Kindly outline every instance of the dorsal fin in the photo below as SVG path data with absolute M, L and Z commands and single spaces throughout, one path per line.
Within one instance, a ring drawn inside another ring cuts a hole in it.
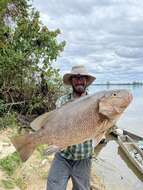
M 30 127 L 34 130 L 36 131 L 42 128 L 51 118 L 54 114 L 52 113 L 55 111 L 50 111 L 52 112 L 47 112 L 39 116 L 30 123 Z

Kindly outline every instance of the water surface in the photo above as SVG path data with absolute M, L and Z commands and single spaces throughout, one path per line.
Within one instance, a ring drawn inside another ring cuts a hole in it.
M 128 159 L 124 153 L 119 146 L 116 138 L 109 136 L 108 143 L 105 145 L 99 145 L 96 149 L 97 160 L 94 161 L 93 164 L 96 168 L 97 173 L 105 184 L 107 188 L 107 190 L 143 190 L 143 176 L 133 165 Z M 129 106 L 121 117 L 117 124 L 119 128 L 125 129 L 138 135 L 143 136 L 143 86 L 125 85 L 93 85 L 89 88 L 89 92 L 92 93 L 103 90 L 122 89 L 128 89 L 132 92 L 133 96 L 133 100 Z

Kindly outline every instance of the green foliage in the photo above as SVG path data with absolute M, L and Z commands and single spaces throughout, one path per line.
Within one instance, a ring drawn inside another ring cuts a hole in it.
M 21 190 L 25 190 L 27 187 L 27 185 L 25 181 L 23 176 L 21 177 L 16 177 L 18 178 L 12 177 L 7 177 L 6 179 L 2 179 L 1 182 L 2 185 L 4 189 L 12 189 L 16 186 L 20 188 Z
M 7 175 L 11 176 L 18 167 L 19 166 L 21 165 L 21 161 L 19 156 L 17 152 L 14 153 L 8 156 L 7 157 L 0 160 L 0 165 L 1 169 L 5 171 L 7 174 Z
M 0 117 L 0 130 L 6 128 L 13 128 L 17 126 L 18 126 L 17 119 L 16 118 L 16 114 L 14 113 L 8 113 L 4 115 L 2 116 L 4 117 Z
M 1 20 L 0 23 L 0 97 L 5 104 L 4 104 L 7 108 L 7 110 L 15 109 L 19 112 L 27 113 L 31 113 L 36 110 L 43 108 L 47 110 L 50 110 L 54 108 L 54 103 L 58 96 L 61 91 L 62 82 L 59 74 L 59 70 L 52 67 L 52 63 L 56 60 L 60 53 L 62 52 L 65 45 L 65 41 L 61 42 L 57 42 L 57 38 L 61 31 L 58 29 L 54 31 L 49 31 L 49 29 L 41 23 L 40 19 L 39 12 L 34 9 L 29 5 L 28 0 L 1 0 L 0 5 L 0 16 Z M 17 105 L 13 103 L 18 102 Z M 0 110 L 0 114 L 1 112 L 4 110 Z
M 5 190 L 6 189 L 12 189 L 16 186 L 15 185 L 12 179 L 6 179 L 4 180 L 5 179 L 1 180 L 2 184 Z
M 3 115 L 4 111 L 5 113 L 6 108 L 4 100 L 0 99 L 0 115 Z

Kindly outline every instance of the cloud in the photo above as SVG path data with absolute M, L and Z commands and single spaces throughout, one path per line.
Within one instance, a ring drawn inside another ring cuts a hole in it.
M 70 70 L 72 65 L 81 63 L 86 65 L 89 71 L 93 73 L 97 76 L 97 82 L 108 80 L 119 80 L 124 79 L 124 81 L 137 80 L 143 80 L 141 73 L 143 70 L 143 21 L 143 1 L 141 0 L 96 0 L 77 0 L 70 1 L 64 0 L 48 0 L 50 1 L 42 0 L 34 0 L 33 4 L 40 12 L 42 22 L 46 24 L 51 29 L 61 28 L 62 34 L 59 38 L 66 40 L 67 44 L 64 51 L 55 64 L 55 66 L 60 68 L 62 74 L 68 70 Z
M 116 50 L 115 51 L 118 56 L 130 59 L 143 59 L 143 48 L 139 48 L 127 47 L 121 47 L 123 46 L 116 48 Z

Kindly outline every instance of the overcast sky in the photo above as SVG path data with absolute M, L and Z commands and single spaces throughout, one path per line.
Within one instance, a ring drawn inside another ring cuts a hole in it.
M 59 28 L 62 33 L 60 36 L 59 40 L 63 39 L 67 43 L 64 51 L 58 59 L 56 64 L 60 69 L 62 74 L 70 70 L 72 65 L 79 64 L 85 64 L 89 71 L 97 77 L 96 83 L 110 81 L 117 81 L 122 82 L 143 81 L 143 0 L 72 0 L 33 0 L 33 6 L 40 11 L 41 20 L 50 30 Z

